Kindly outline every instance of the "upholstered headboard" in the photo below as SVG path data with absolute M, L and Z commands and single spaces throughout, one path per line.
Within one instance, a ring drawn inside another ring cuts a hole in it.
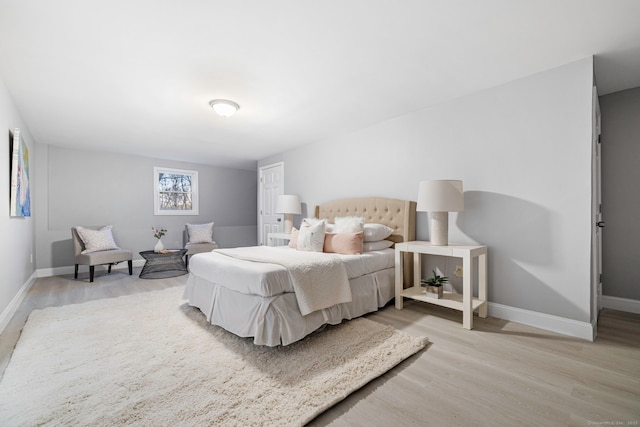
M 378 223 L 386 225 L 394 229 L 393 234 L 387 239 L 397 242 L 415 241 L 416 213 L 416 202 L 398 199 L 369 197 L 371 198 L 356 198 L 331 201 L 315 206 L 315 217 L 325 219 L 333 223 L 335 217 L 348 216 L 359 216 L 364 217 L 366 223 Z M 405 254 L 404 269 L 405 287 L 412 286 L 413 266 L 411 254 Z

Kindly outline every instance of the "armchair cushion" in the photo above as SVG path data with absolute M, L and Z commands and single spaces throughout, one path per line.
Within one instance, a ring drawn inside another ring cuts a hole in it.
M 112 233 L 112 226 L 108 225 L 97 230 L 87 228 L 79 226 L 75 227 L 77 232 L 84 245 L 84 250 L 81 251 L 81 254 L 86 254 L 95 252 L 120 249 L 115 242 Z
M 84 265 L 92 265 L 115 264 L 120 262 L 132 260 L 132 252 L 128 250 L 120 249 L 89 253 L 76 256 L 76 263 Z

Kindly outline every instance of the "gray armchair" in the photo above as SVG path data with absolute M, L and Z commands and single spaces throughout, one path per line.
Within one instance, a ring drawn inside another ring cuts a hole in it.
M 106 237 L 110 244 L 104 244 L 101 240 L 97 245 L 92 242 L 85 243 L 78 232 L 78 227 L 72 227 L 71 230 L 74 246 L 75 260 L 75 267 L 74 278 L 78 279 L 78 269 L 79 265 L 88 265 L 90 274 L 90 283 L 94 280 L 95 265 L 108 265 L 108 273 L 110 273 L 112 265 L 125 261 L 128 262 L 129 275 L 132 275 L 132 251 L 121 249 L 116 246 L 112 236 L 110 226 L 106 227 L 80 227 L 83 233 L 100 237 Z M 104 233 L 100 236 L 100 232 Z M 102 251 L 100 249 L 102 244 Z
M 211 251 L 218 248 L 217 243 L 213 239 L 213 223 L 206 224 L 187 224 L 183 232 L 183 239 L 184 249 L 188 249 L 185 258 L 185 263 L 188 268 L 188 259 L 190 255 Z M 195 239 L 190 236 L 190 228 L 193 234 L 197 232 L 198 237 Z M 206 237 L 202 235 L 206 233 Z

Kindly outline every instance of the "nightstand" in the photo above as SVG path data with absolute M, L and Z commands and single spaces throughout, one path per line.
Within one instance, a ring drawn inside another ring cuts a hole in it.
M 409 298 L 458 310 L 463 311 L 463 328 L 472 330 L 473 324 L 473 311 L 478 310 L 478 316 L 484 319 L 487 315 L 487 246 L 479 245 L 460 245 L 456 244 L 445 246 L 437 246 L 425 241 L 412 241 L 395 244 L 395 307 L 403 310 L 403 297 Z M 421 269 L 421 255 L 436 255 L 463 258 L 463 295 L 446 291 L 441 299 L 427 297 L 424 288 L 420 287 Z M 403 252 L 414 254 L 414 286 L 403 290 Z M 473 278 L 472 264 L 474 258 L 478 258 L 478 298 L 473 297 L 472 276 Z
M 274 240 L 278 239 L 281 240 L 287 241 L 291 240 L 291 233 L 268 233 L 267 237 L 268 239 L 267 245 L 272 246 Z

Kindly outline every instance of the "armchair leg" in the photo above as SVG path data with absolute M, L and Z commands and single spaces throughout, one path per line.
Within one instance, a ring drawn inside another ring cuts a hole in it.
M 78 264 L 75 264 L 74 280 L 75 279 L 79 278 L 78 277 Z
M 185 265 L 188 270 L 188 263 L 189 255 L 185 255 Z
M 113 264 L 108 264 L 108 273 L 111 273 L 111 269 Z
M 91 266 L 89 267 L 90 269 L 90 282 L 93 282 L 94 280 L 94 276 L 95 266 Z
M 128 260 L 128 265 L 129 275 L 132 275 L 132 260 Z

